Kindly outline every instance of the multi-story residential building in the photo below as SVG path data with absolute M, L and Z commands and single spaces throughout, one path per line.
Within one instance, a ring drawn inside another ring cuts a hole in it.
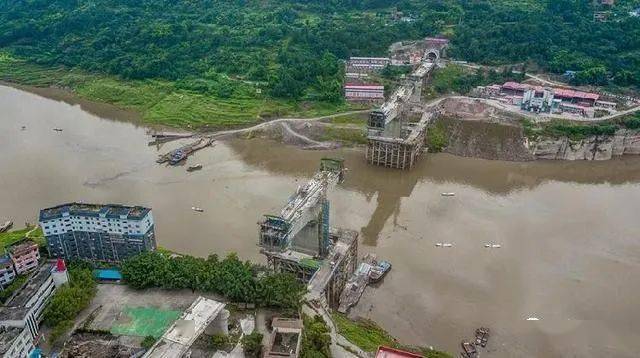
M 344 87 L 345 94 L 345 98 L 350 101 L 382 102 L 384 101 L 384 86 L 376 84 L 361 84 L 347 83 Z
M 10 258 L 10 257 L 5 255 L 0 257 L 0 290 L 3 290 L 7 286 L 14 280 L 16 275 L 13 267 L 13 263 Z
M 51 256 L 68 259 L 79 258 L 99 261 L 118 262 L 144 251 L 156 250 L 156 245 L 153 216 L 150 208 L 136 206 L 129 206 L 110 204 L 105 205 L 76 203 L 69 203 L 41 210 L 39 220 L 47 241 L 47 246 Z
M 37 268 L 40 257 L 38 245 L 32 241 L 28 240 L 10 246 L 7 250 L 14 266 L 15 272 L 19 275 L 24 274 L 36 268 Z
M 385 57 L 349 57 L 351 58 L 347 61 L 345 73 L 368 73 L 380 71 L 390 64 L 390 59 Z
M 35 348 L 35 344 L 39 338 L 39 325 L 42 321 L 43 311 L 56 288 L 68 282 L 68 277 L 64 263 L 60 259 L 56 265 L 46 264 L 41 266 L 32 275 L 24 286 L 8 301 L 0 309 L 0 357 L 22 358 L 28 357 Z
M 12 327 L 0 327 L 0 358 L 24 358 L 29 357 L 35 349 L 32 338 L 27 327 L 20 328 Z

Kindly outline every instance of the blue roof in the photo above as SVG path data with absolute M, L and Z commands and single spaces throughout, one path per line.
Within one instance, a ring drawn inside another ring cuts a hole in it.
M 115 269 L 98 269 L 100 270 L 95 270 L 94 273 L 95 277 L 100 280 L 120 280 L 122 279 L 122 275 L 120 271 Z

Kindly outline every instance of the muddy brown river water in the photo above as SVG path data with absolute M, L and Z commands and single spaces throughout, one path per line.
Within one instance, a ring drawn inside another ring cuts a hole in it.
M 44 90 L 35 94 L 0 85 L 0 220 L 7 217 L 18 223 L 36 221 L 39 208 L 70 201 L 130 203 L 153 207 L 159 244 L 173 250 L 203 256 L 213 253 L 238 252 L 243 259 L 263 261 L 256 245 L 258 221 L 263 213 L 276 213 L 296 187 L 312 176 L 322 156 L 343 156 L 349 169 L 346 181 L 330 194 L 333 224 L 361 231 L 360 255 L 371 251 L 393 263 L 393 269 L 380 285 L 368 288 L 352 315 L 372 318 L 405 343 L 431 345 L 457 354 L 461 339 L 471 339 L 477 326 L 491 327 L 493 334 L 483 357 L 637 357 L 640 347 L 640 158 L 626 158 L 604 162 L 538 162 L 518 163 L 462 158 L 442 154 L 425 156 L 411 173 L 366 166 L 360 149 L 345 149 L 329 152 L 306 151 L 264 140 L 234 140 L 199 152 L 189 163 L 203 163 L 204 170 L 187 174 L 184 167 L 168 167 L 155 164 L 159 148 L 148 145 L 147 128 L 135 125 L 135 116 L 108 106 L 90 104 Z M 452 248 L 436 248 L 436 242 L 453 243 Z M 484 249 L 486 243 L 501 244 L 499 249 Z M 163 152 L 178 145 L 173 142 L 159 149 Z M 455 197 L 442 197 L 441 192 L 456 192 Z M 192 212 L 192 205 L 205 209 L 203 213 Z

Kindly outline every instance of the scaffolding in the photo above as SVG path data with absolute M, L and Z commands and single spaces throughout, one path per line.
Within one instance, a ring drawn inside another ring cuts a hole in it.
M 338 159 L 322 158 L 319 170 L 308 183 L 298 189 L 278 215 L 265 215 L 263 220 L 259 223 L 259 243 L 270 267 L 277 272 L 286 272 L 294 275 L 301 281 L 308 284 L 310 299 L 315 301 L 325 299 L 331 305 L 338 304 L 340 293 L 348 277 L 355 268 L 357 257 L 357 233 L 353 231 L 333 229 L 330 226 L 330 204 L 327 198 L 327 191 L 344 179 L 344 162 Z
M 430 62 L 423 62 L 415 71 L 408 76 L 408 80 L 378 109 L 371 112 L 368 121 L 368 143 L 365 157 L 368 163 L 376 165 L 399 169 L 411 169 L 415 164 L 416 160 L 424 150 L 426 135 L 426 128 L 432 117 L 431 113 L 424 112 L 421 120 L 417 123 L 405 123 L 406 108 L 411 104 L 419 103 L 424 82 L 436 65 Z

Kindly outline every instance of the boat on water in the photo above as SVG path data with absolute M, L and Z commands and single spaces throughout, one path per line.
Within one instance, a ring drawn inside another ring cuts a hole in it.
M 376 282 L 380 280 L 390 271 L 391 267 L 391 263 L 385 260 L 383 260 L 379 262 L 378 261 L 377 265 L 373 266 L 370 271 L 369 274 L 369 278 L 371 282 Z
M 58 132 L 62 132 L 64 130 L 60 128 L 53 128 L 54 131 Z
M 202 208 L 196 207 L 192 207 L 192 210 L 198 212 L 203 212 L 204 210 Z
M 454 245 L 450 243 L 436 243 L 435 246 L 438 247 L 451 247 Z
M 6 232 L 7 231 L 13 226 L 13 222 L 11 221 L 6 221 L 4 224 L 0 225 L 0 233 Z
M 169 160 L 170 165 L 175 165 L 187 158 L 187 153 L 180 149 L 178 149 L 171 153 Z
M 478 357 L 478 352 L 475 345 L 471 342 L 463 341 L 461 344 L 463 351 L 462 356 L 465 357 L 470 358 L 474 358 Z
M 484 247 L 487 248 L 501 248 L 501 245 L 499 244 L 485 244 Z
M 453 192 L 444 192 L 440 194 L 442 195 L 440 196 L 450 197 L 455 196 L 455 193 Z
M 369 281 L 369 277 L 372 266 L 366 262 L 362 262 L 356 271 L 349 279 L 340 295 L 339 302 L 338 312 L 346 314 L 350 307 L 354 306 L 358 302 L 364 291 Z
M 188 172 L 192 172 L 195 171 L 200 170 L 204 167 L 203 166 L 202 164 L 198 164 L 190 166 L 187 169 Z
M 476 339 L 475 344 L 484 347 L 486 347 L 488 340 L 490 331 L 489 328 L 481 327 L 476 330 Z

